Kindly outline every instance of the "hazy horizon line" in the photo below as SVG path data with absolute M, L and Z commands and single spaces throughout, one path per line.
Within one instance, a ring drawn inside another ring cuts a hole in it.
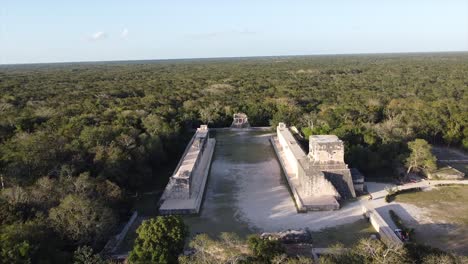
M 397 52 L 385 52 L 353 53 L 330 53 L 304 54 L 282 55 L 269 55 L 247 56 L 236 56 L 202 57 L 183 57 L 179 58 L 157 59 L 128 59 L 106 60 L 97 60 L 75 61 L 62 61 L 40 62 L 16 63 L 0 63 L 0 66 L 36 65 L 45 64 L 71 64 L 90 63 L 88 64 L 97 63 L 111 63 L 126 62 L 149 61 L 171 61 L 194 60 L 212 60 L 235 59 L 263 58 L 286 57 L 309 57 L 332 56 L 348 56 L 371 55 L 387 55 L 410 54 L 430 54 L 453 53 L 468 53 L 468 50 L 459 50 L 457 51 L 419 51 Z

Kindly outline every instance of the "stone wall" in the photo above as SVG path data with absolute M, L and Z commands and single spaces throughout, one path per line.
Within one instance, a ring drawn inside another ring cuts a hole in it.
M 299 160 L 303 159 L 307 156 L 298 144 L 284 123 L 280 123 L 277 128 L 277 134 L 278 140 L 283 149 L 286 157 L 289 164 L 293 169 L 296 176 L 297 177 L 299 173 Z
M 308 166 L 311 174 L 315 171 L 322 171 L 324 174 L 327 180 L 331 181 L 340 194 L 343 199 L 347 199 L 356 197 L 351 173 L 348 167 L 344 162 L 344 144 L 336 135 L 313 135 L 309 137 L 309 151 L 308 155 L 309 161 Z
M 317 196 L 330 195 L 340 199 L 340 195 L 333 184 L 328 180 L 326 178 L 323 172 L 319 171 L 314 171 L 310 173 L 306 173 L 303 167 L 299 165 L 299 172 L 298 176 L 300 185 L 301 193 L 307 196 Z
M 298 212 L 303 213 L 310 211 L 321 211 L 338 210 L 340 206 L 336 200 L 333 195 L 329 196 L 325 199 L 316 200 L 312 201 L 310 196 L 306 196 L 304 201 L 301 197 L 302 193 L 302 188 L 298 182 L 299 180 L 297 175 L 293 173 L 287 160 L 284 149 L 279 142 L 278 137 L 272 137 L 270 140 L 280 163 L 280 165 L 284 173 L 294 199 Z M 330 189 L 331 187 L 334 191 L 334 187 L 330 183 Z M 321 178 L 325 181 L 327 179 Z M 337 193 L 335 189 L 334 193 Z
M 364 215 L 369 218 L 370 223 L 371 223 L 375 230 L 379 233 L 381 240 L 389 246 L 402 245 L 403 243 L 396 235 L 392 229 L 389 225 L 384 219 L 375 209 L 371 208 L 367 208 L 367 207 L 363 205 L 362 208 Z
M 173 174 L 170 178 L 165 190 L 162 196 L 161 200 L 170 199 L 190 199 L 192 192 L 192 185 L 193 171 L 198 165 L 203 154 L 206 144 L 208 136 L 208 129 L 206 125 L 202 125 L 196 132 L 189 143 Z
M 332 195 L 338 198 L 348 199 L 356 196 L 351 173 L 348 167 L 344 162 L 344 143 L 334 135 L 314 135 L 309 138 L 309 153 L 306 155 L 284 123 L 279 123 L 277 130 L 277 138 L 285 154 L 288 164 L 292 167 L 300 185 L 301 193 L 308 196 Z
M 316 163 L 327 163 L 325 164 L 333 163 L 337 163 L 341 164 L 344 163 L 344 146 L 342 141 L 338 139 L 338 137 L 334 135 L 311 135 L 309 138 L 309 151 L 308 155 L 311 160 Z
M 208 138 L 207 132 L 201 137 L 206 137 L 205 142 L 201 145 L 197 145 L 197 139 L 201 136 L 198 130 L 193 140 L 189 145 L 194 145 L 202 150 L 198 151 L 186 151 L 183 156 L 174 175 L 171 179 L 158 203 L 159 207 L 159 214 L 163 215 L 178 214 L 198 214 L 200 210 L 207 181 L 216 142 L 215 138 Z M 191 165 L 195 164 L 190 174 L 179 168 L 187 167 L 186 161 Z M 180 170 L 183 173 L 179 174 Z

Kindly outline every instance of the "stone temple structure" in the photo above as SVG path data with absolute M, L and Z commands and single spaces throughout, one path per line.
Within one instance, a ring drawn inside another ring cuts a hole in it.
M 250 127 L 250 124 L 249 124 L 247 115 L 244 113 L 237 113 L 233 115 L 233 121 L 231 125 L 231 128 L 246 128 Z
M 334 210 L 339 209 L 339 200 L 352 198 L 356 196 L 351 172 L 344 160 L 344 146 L 342 141 L 334 135 L 314 135 L 309 137 L 309 152 L 305 153 L 284 123 L 280 123 L 277 128 L 277 136 L 272 138 L 272 142 L 291 189 L 299 211 L 330 210 Z M 361 183 L 361 177 L 358 182 Z
M 160 206 L 159 210 L 160 214 L 190 214 L 199 212 L 207 179 L 215 144 L 215 138 L 209 138 L 208 129 L 206 125 L 202 125 L 196 132 L 189 143 L 173 175 L 171 176 L 163 194 L 160 199 Z

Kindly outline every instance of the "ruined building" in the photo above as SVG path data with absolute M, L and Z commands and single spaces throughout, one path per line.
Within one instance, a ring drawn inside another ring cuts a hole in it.
M 338 200 L 356 197 L 351 171 L 344 162 L 344 146 L 342 141 L 334 135 L 318 135 L 310 136 L 309 141 L 309 152 L 306 154 L 298 144 L 296 140 L 284 123 L 280 123 L 277 128 L 277 135 L 272 141 L 296 201 L 299 211 L 320 210 L 335 210 L 339 208 Z
M 247 115 L 244 113 L 237 113 L 233 115 L 233 121 L 231 125 L 231 128 L 249 128 L 250 126 Z

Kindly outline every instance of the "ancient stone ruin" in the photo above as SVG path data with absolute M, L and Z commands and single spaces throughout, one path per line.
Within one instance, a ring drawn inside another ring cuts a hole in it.
M 336 135 L 313 135 L 309 137 L 309 148 L 308 159 L 302 161 L 303 167 L 308 169 L 311 175 L 318 171 L 322 172 L 329 181 L 333 184 L 340 194 L 341 198 L 346 199 L 352 198 L 356 196 L 352 180 L 351 173 L 348 167 L 344 162 L 344 144 Z
M 365 191 L 364 186 L 365 185 L 364 180 L 365 180 L 364 176 L 359 170 L 355 168 L 352 168 L 350 169 L 354 187 L 356 194 L 364 194 Z
M 303 229 L 299 229 L 297 230 L 287 230 L 274 233 L 270 233 L 266 232 L 261 234 L 260 237 L 262 239 L 278 241 L 285 244 L 309 243 L 313 242 L 312 241 L 312 237 L 311 235 L 307 230 Z
M 334 135 L 314 135 L 309 137 L 309 151 L 306 155 L 290 131 L 284 123 L 280 123 L 277 128 L 277 136 L 272 138 L 272 142 L 294 196 L 299 211 L 328 210 L 334 210 L 339 209 L 339 205 L 338 200 L 352 198 L 356 196 L 351 172 L 344 160 L 344 147 L 343 142 Z M 357 177 L 356 182 L 358 186 L 363 181 L 363 178 Z
M 183 214 L 198 213 L 200 208 L 213 152 L 214 151 L 215 139 L 209 138 L 208 127 L 203 124 L 196 132 L 189 143 L 174 173 L 171 177 L 160 200 L 160 206 L 159 210 L 161 214 Z
M 235 113 L 233 117 L 233 121 L 231 125 L 231 128 L 249 128 L 250 126 L 247 115 L 244 113 Z

